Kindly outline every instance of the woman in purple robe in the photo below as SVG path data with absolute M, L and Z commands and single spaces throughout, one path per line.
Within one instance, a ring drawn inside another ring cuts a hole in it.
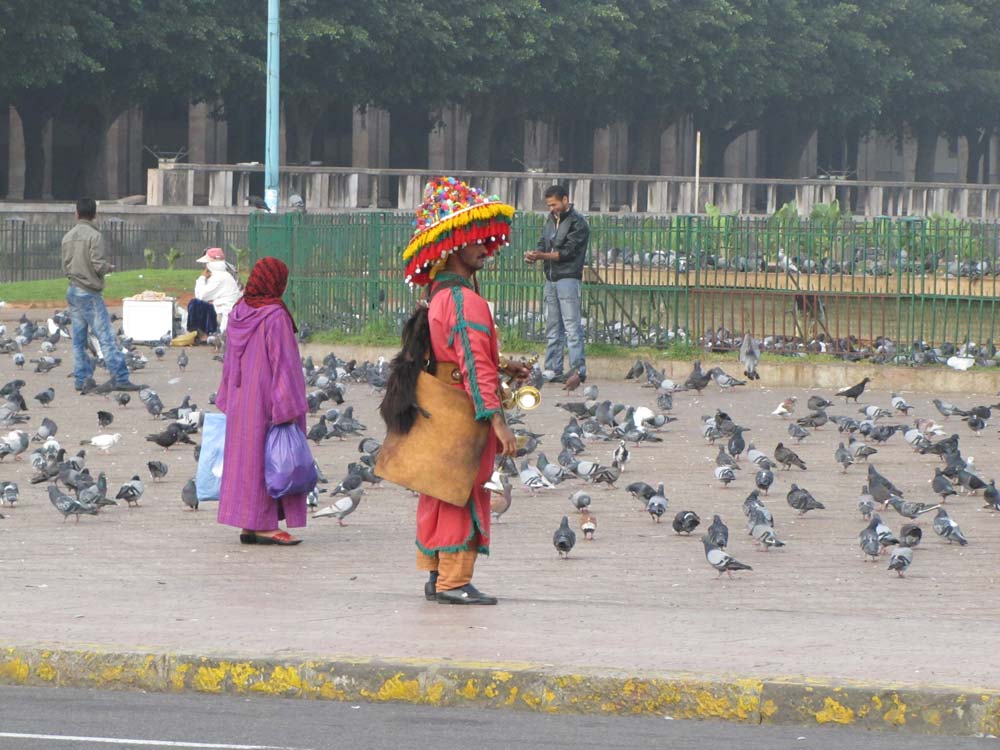
M 230 313 L 226 335 L 227 341 L 222 380 L 215 403 L 226 416 L 226 434 L 218 516 L 219 523 L 241 528 L 240 541 L 245 544 L 293 545 L 302 542 L 277 526 L 282 519 L 288 528 L 306 526 L 307 505 L 305 494 L 289 495 L 276 499 L 270 497 L 265 485 L 264 460 L 266 434 L 272 425 L 295 422 L 304 430 L 307 407 L 304 378 L 295 334 L 297 328 L 282 299 L 288 276 L 288 267 L 276 258 L 264 257 L 255 264 L 248 279 L 243 297 Z

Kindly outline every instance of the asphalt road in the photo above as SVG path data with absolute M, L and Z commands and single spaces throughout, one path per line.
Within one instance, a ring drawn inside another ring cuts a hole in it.
M 439 709 L 398 704 L 361 704 L 203 695 L 168 695 L 53 688 L 0 687 L 0 750 L 80 750 L 96 748 L 214 748 L 232 750 L 324 750 L 344 747 L 353 750 L 406 750 L 410 748 L 479 748 L 486 750 L 541 748 L 651 748 L 680 750 L 728 747 L 743 750 L 853 750 L 909 750 L 948 746 L 950 750 L 1000 747 L 997 739 L 941 738 L 874 733 L 840 728 L 776 728 L 709 722 L 672 721 L 660 718 L 574 716 L 471 709 Z

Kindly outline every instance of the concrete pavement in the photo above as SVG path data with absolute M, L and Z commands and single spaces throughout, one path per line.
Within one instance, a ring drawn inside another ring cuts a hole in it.
M 91 471 L 106 470 L 113 489 L 157 458 L 171 465 L 165 481 L 148 483 L 141 509 L 113 508 L 97 517 L 63 523 L 39 487 L 29 486 L 30 466 L 3 462 L 0 478 L 19 482 L 23 499 L 0 524 L 0 681 L 17 684 L 131 687 L 169 691 L 253 693 L 598 713 L 638 713 L 781 724 L 836 724 L 955 734 L 1000 734 L 999 604 L 1000 520 L 977 497 L 955 498 L 949 508 L 972 542 L 962 549 L 937 539 L 925 520 L 925 539 L 905 580 L 862 560 L 856 535 L 864 525 L 855 508 L 864 466 L 842 475 L 832 462 L 837 435 L 821 429 L 796 450 L 810 463 L 808 472 L 779 473 L 768 502 L 786 549 L 759 553 L 745 534 L 740 504 L 753 485 L 746 475 L 725 490 L 711 476 L 716 452 L 700 438 L 698 419 L 720 407 L 753 430 L 746 435 L 770 454 L 788 424 L 768 415 L 780 399 L 796 393 L 802 405 L 811 390 L 763 386 L 734 393 L 678 394 L 664 444 L 636 446 L 625 479 L 667 483 L 668 519 L 682 508 L 697 511 L 706 525 L 717 512 L 731 525 L 731 552 L 755 571 L 717 581 L 697 539 L 676 536 L 667 523 L 655 524 L 622 489 L 592 491 L 599 527 L 595 542 L 579 541 L 568 561 L 560 561 L 550 539 L 577 483 L 533 494 L 517 486 L 512 508 L 494 530 L 493 553 L 477 570 L 477 585 L 502 599 L 496 608 L 455 608 L 423 601 L 421 576 L 413 567 L 413 498 L 389 485 L 373 489 L 345 528 L 315 520 L 302 532 L 305 544 L 293 549 L 241 547 L 236 530 L 216 525 L 211 503 L 195 514 L 182 509 L 180 490 L 195 468 L 189 449 L 161 450 L 142 438 L 161 427 L 136 404 L 112 410 L 125 441 L 108 454 L 88 453 Z M 71 353 L 62 349 L 65 365 L 46 375 L 24 373 L 26 398 L 52 384 L 58 393 L 51 409 L 32 408 L 34 425 L 46 414 L 60 422 L 59 440 L 70 449 L 97 432 L 96 413 L 113 402 L 74 394 L 66 374 Z M 221 366 L 199 347 L 186 374 L 176 368 L 176 349 L 135 377 L 156 387 L 168 408 L 189 393 L 202 405 L 217 385 Z M 916 455 L 896 437 L 872 461 L 914 500 L 932 501 L 927 482 L 938 459 Z M 527 419 L 531 427 L 550 436 L 542 446 L 554 460 L 565 415 L 554 403 L 579 398 L 546 388 L 542 407 Z M 964 451 L 988 478 L 1000 468 L 1000 443 L 991 429 L 977 439 L 959 422 Z M 328 441 L 314 452 L 333 483 L 357 454 L 356 441 Z M 381 438 L 375 393 L 354 385 L 348 399 L 371 434 Z M 792 481 L 810 489 L 829 509 L 799 518 L 784 502 Z M 652 405 L 656 394 L 619 381 L 596 379 L 605 397 Z M 920 416 L 934 415 L 928 393 L 905 393 Z M 888 391 L 877 382 L 862 401 L 888 405 Z M 586 456 L 610 461 L 611 446 L 590 443 Z M 962 393 L 963 404 L 991 403 L 992 393 Z M 6 357 L 0 363 L 0 382 L 13 375 Z M 885 516 L 896 530 L 902 521 L 890 510 Z M 856 413 L 838 404 L 830 413 Z

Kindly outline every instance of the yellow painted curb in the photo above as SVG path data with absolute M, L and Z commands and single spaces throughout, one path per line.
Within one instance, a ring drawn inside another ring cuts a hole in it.
M 464 663 L 439 660 L 380 660 L 359 658 L 282 660 L 172 654 L 10 646 L 0 648 L 0 684 L 142 690 L 152 692 L 196 692 L 239 695 L 262 695 L 347 701 L 400 702 L 446 707 L 466 706 L 531 710 L 540 712 L 668 716 L 679 719 L 714 719 L 748 723 L 811 725 L 842 725 L 933 734 L 972 735 L 1000 735 L 1000 691 L 908 686 L 879 686 L 798 679 L 715 678 L 689 674 L 634 676 L 595 672 L 559 672 L 533 664 Z
M 746 385 L 747 390 L 763 388 L 813 388 L 826 391 L 844 388 L 856 383 L 866 376 L 872 378 L 871 388 L 879 390 L 944 393 L 995 393 L 1000 391 L 1000 368 L 987 369 L 977 368 L 962 372 L 941 366 L 907 367 L 844 362 L 840 363 L 800 361 L 790 357 L 785 360 L 762 362 L 757 369 L 762 379 Z M 380 357 L 392 358 L 397 352 L 383 347 L 373 347 L 307 344 L 301 347 L 302 356 L 312 356 L 317 361 L 333 350 L 340 358 L 375 361 Z M 587 369 L 589 377 L 621 381 L 632 362 L 626 359 L 607 357 L 587 357 Z M 654 360 L 653 364 L 668 377 L 682 384 L 692 371 L 692 361 L 676 360 Z M 703 367 L 721 366 L 734 377 L 740 377 L 742 369 L 734 354 L 726 360 L 706 359 Z

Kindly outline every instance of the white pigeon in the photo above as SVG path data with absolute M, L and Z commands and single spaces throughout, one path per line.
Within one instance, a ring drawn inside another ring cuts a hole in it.
M 120 432 L 112 434 L 102 434 L 94 436 L 90 439 L 89 444 L 94 447 L 106 452 L 119 443 L 122 437 Z M 81 444 L 87 444 L 87 441 L 81 441 Z
M 946 365 L 956 370 L 963 371 L 968 371 L 975 363 L 975 359 L 972 357 L 964 356 L 951 356 L 946 361 Z

